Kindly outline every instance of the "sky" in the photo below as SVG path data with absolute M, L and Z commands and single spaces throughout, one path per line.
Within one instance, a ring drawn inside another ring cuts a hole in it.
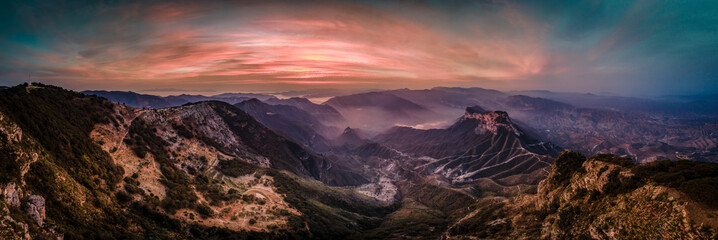
M 75 90 L 129 90 L 147 93 L 272 92 L 320 88 L 345 89 L 420 89 L 438 86 L 480 87 L 504 90 L 543 90 L 641 95 L 706 94 L 718 93 L 718 1 L 500 1 L 140 1 L 38 1 L 29 0 L 0 3 L 0 85 L 14 85 L 29 81 L 52 84 Z

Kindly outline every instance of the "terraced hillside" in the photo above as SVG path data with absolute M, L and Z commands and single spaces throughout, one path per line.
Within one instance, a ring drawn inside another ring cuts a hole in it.
M 428 174 L 437 173 L 455 183 L 469 182 L 481 178 L 490 178 L 498 181 L 513 182 L 522 175 L 532 175 L 539 176 L 547 174 L 553 156 L 558 153 L 558 148 L 550 143 L 540 141 L 513 123 L 505 112 L 487 112 L 477 107 L 469 107 L 463 116 L 453 125 L 445 129 L 436 129 L 424 130 L 402 127 L 395 128 L 377 137 L 373 140 L 402 152 L 418 157 L 424 156 L 432 158 L 418 167 Z M 541 178 L 534 178 L 518 182 L 535 183 Z

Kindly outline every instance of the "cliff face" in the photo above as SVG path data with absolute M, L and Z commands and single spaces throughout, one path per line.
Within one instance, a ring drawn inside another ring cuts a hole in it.
M 488 131 L 495 135 L 498 134 L 499 128 L 509 132 L 514 134 L 517 136 L 521 135 L 521 133 L 511 122 L 507 113 L 500 111 L 477 113 L 471 112 L 468 108 L 463 118 L 466 119 L 472 119 L 476 120 L 477 124 L 475 131 L 478 135 Z
M 473 236 L 482 238 L 553 239 L 716 239 L 716 221 L 709 217 L 717 212 L 705 203 L 696 201 L 685 193 L 676 189 L 659 185 L 636 174 L 638 170 L 630 165 L 630 160 L 608 155 L 600 155 L 587 159 L 577 152 L 564 151 L 556 160 L 548 177 L 539 184 L 537 194 L 520 196 L 505 202 L 494 202 L 483 200 L 486 205 L 476 210 L 459 221 L 448 230 L 446 236 L 450 238 Z
M 458 121 L 448 128 L 423 130 L 404 127 L 398 127 L 374 138 L 373 140 L 407 154 L 418 157 L 426 156 L 434 159 L 419 167 L 427 174 L 439 174 L 457 184 L 465 184 L 487 177 L 504 185 L 514 185 L 520 183 L 535 184 L 545 176 L 554 156 L 558 153 L 556 146 L 550 143 L 540 141 L 530 135 L 525 133 L 511 121 L 507 113 L 498 111 L 486 112 L 478 107 L 470 107 Z

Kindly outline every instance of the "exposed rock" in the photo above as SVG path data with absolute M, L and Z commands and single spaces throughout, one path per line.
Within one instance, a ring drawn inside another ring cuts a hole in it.
M 1 112 L 0 114 L 0 133 L 2 133 L 6 136 L 7 140 L 11 143 L 13 142 L 17 142 L 21 140 L 23 132 L 22 131 L 18 126 L 8 119 Z
M 618 159 L 627 162 L 631 161 L 619 157 L 595 156 L 588 159 L 575 152 L 564 151 L 556 162 L 548 178 L 540 183 L 537 195 L 523 195 L 501 203 L 486 204 L 451 227 L 445 239 L 464 239 L 474 237 L 490 239 L 716 239 L 717 235 L 709 217 L 697 217 L 691 214 L 690 206 L 698 204 L 684 194 L 672 188 L 639 181 L 635 176 L 630 166 L 620 165 Z M 700 209 L 701 214 L 715 214 L 714 210 Z
M 487 131 L 491 131 L 494 135 L 498 133 L 498 129 L 503 128 L 513 133 L 519 137 L 522 133 L 514 126 L 509 117 L 507 113 L 502 111 L 486 112 L 482 112 L 474 107 L 470 107 L 472 108 L 467 108 L 463 119 L 476 119 L 479 123 L 475 130 L 476 134 L 480 134 Z
M 49 232 L 56 236 L 56 239 L 59 240 L 63 240 L 64 238 L 64 234 L 58 232 L 55 225 L 50 224 L 49 227 L 46 223 L 45 229 Z
M 32 239 L 30 235 L 28 225 L 22 222 L 18 222 L 11 217 L 6 215 L 0 221 L 0 238 L 5 239 L 28 239 L 26 240 Z
M 559 149 L 553 144 L 539 140 L 531 134 L 524 132 L 521 127 L 512 123 L 507 113 L 499 111 L 491 112 L 485 112 L 478 107 L 471 107 L 466 109 L 466 113 L 453 125 L 445 129 L 435 129 L 423 130 L 404 127 L 397 127 L 374 138 L 373 141 L 415 157 L 427 156 L 436 159 L 415 167 L 422 170 L 426 174 L 438 174 L 456 184 L 466 184 L 481 178 L 487 178 L 498 182 L 503 185 L 515 185 L 519 183 L 535 184 L 547 174 L 552 161 L 552 156 L 558 155 Z
M 11 182 L 3 189 L 2 193 L 5 198 L 5 202 L 9 205 L 13 207 L 19 207 L 20 205 L 19 194 L 17 189 L 16 188 L 16 184 L 13 182 Z
M 580 153 L 568 150 L 564 150 L 556 159 L 552 167 L 552 171 L 547 178 L 551 183 L 555 185 L 559 185 L 564 183 L 569 180 L 574 173 L 579 169 L 582 168 L 582 164 L 586 161 L 586 157 Z
M 41 226 L 43 225 L 43 221 L 45 217 L 45 200 L 43 197 L 36 195 L 31 195 L 28 199 L 28 205 L 27 212 L 31 219 L 33 219 L 37 224 Z
M 363 194 L 374 198 L 378 200 L 387 203 L 395 202 L 398 198 L 399 191 L 396 185 L 394 185 L 391 179 L 385 177 L 381 177 L 379 181 L 375 183 L 364 184 L 354 189 L 358 192 Z

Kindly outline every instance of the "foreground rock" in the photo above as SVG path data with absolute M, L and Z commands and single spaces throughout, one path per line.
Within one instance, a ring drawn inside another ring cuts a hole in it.
M 45 200 L 43 197 L 36 195 L 31 195 L 28 199 L 28 204 L 27 213 L 30 218 L 36 222 L 39 226 L 43 226 L 43 221 L 45 217 Z
M 673 188 L 659 185 L 643 175 L 652 166 L 632 166 L 630 160 L 610 155 L 600 155 L 587 159 L 580 153 L 565 151 L 557 159 L 549 176 L 539 184 L 538 193 L 534 195 L 523 195 L 504 202 L 490 203 L 476 210 L 460 221 L 447 231 L 446 237 L 453 239 L 472 236 L 481 238 L 544 239 L 715 239 L 717 222 L 709 217 L 717 212 L 707 202 L 695 201 L 696 197 Z

